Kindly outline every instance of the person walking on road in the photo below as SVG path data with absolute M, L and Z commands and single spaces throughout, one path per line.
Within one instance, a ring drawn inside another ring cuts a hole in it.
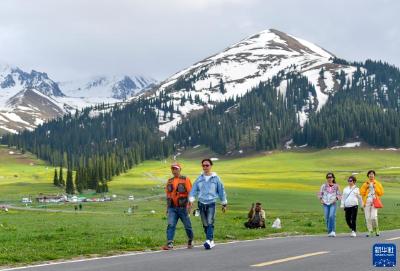
M 197 196 L 198 198 L 198 207 L 200 214 L 204 230 L 206 236 L 206 240 L 203 245 L 205 249 L 210 249 L 215 246 L 214 239 L 214 226 L 216 207 L 216 199 L 219 198 L 221 202 L 222 206 L 222 212 L 226 213 L 225 212 L 227 207 L 227 200 L 225 191 L 224 186 L 217 174 L 211 171 L 213 163 L 210 159 L 203 159 L 201 163 L 203 169 L 203 173 L 198 177 L 194 183 L 189 195 L 189 199 L 191 207 Z
M 336 225 L 336 210 L 337 206 L 336 205 L 337 201 L 341 199 L 340 187 L 336 183 L 335 177 L 333 173 L 328 173 L 326 176 L 326 183 L 322 185 L 318 194 L 320 201 L 323 206 L 324 211 L 325 219 L 328 235 L 330 237 L 335 237 L 336 235 L 335 231 Z
M 356 177 L 350 176 L 348 179 L 348 185 L 344 188 L 340 207 L 344 209 L 345 213 L 345 217 L 347 224 L 351 230 L 351 236 L 356 238 L 356 225 L 358 209 L 358 205 L 362 206 L 362 201 L 359 188 L 356 185 Z
M 185 228 L 186 233 L 188 239 L 187 248 L 193 248 L 193 232 L 191 223 L 189 215 L 189 206 L 188 195 L 191 190 L 192 186 L 189 178 L 181 175 L 181 171 L 182 167 L 179 163 L 173 163 L 171 166 L 171 170 L 173 177 L 168 180 L 165 188 L 167 200 L 167 210 L 168 224 L 166 232 L 167 238 L 167 244 L 162 248 L 165 250 L 172 250 L 174 245 L 174 237 L 177 223 L 180 218 Z
M 376 236 L 380 235 L 378 224 L 378 208 L 381 208 L 382 206 L 380 203 L 380 198 L 384 193 L 383 187 L 381 183 L 375 179 L 376 174 L 374 170 L 369 170 L 367 174 L 368 180 L 364 182 L 360 189 L 360 193 L 363 198 L 363 204 L 365 213 L 365 217 L 368 231 L 367 236 L 368 237 L 373 235 L 374 231 Z

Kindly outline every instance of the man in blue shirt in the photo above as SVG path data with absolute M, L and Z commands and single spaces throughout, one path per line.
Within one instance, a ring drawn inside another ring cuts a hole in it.
M 205 234 L 206 234 L 206 240 L 204 244 L 205 249 L 212 249 L 215 245 L 214 240 L 214 225 L 216 205 L 216 199 L 219 198 L 221 202 L 222 206 L 222 212 L 225 212 L 227 207 L 227 202 L 225 190 L 223 184 L 217 174 L 211 171 L 213 163 L 210 159 L 203 159 L 202 162 L 203 173 L 196 179 L 190 192 L 189 197 L 190 206 L 191 207 L 196 197 L 198 197 L 198 206 Z

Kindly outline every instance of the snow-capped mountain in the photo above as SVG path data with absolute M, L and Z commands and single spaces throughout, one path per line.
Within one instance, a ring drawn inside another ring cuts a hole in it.
M 3 65 L 5 66 L 0 66 L 0 87 L 2 90 L 2 92 L 7 91 L 12 92 L 17 89 L 17 90 L 26 89 L 37 89 L 43 94 L 48 96 L 52 95 L 53 96 L 60 97 L 64 96 L 59 87 L 57 83 L 50 79 L 46 73 L 40 72 L 33 70 L 29 73 L 23 71 L 17 67 L 13 67 L 8 65 Z
M 141 76 L 126 76 L 98 77 L 83 81 L 73 81 L 66 83 L 58 83 L 48 77 L 46 73 L 34 71 L 26 72 L 17 67 L 13 67 L 8 65 L 0 66 L 0 133 L 5 132 L 16 133 L 24 129 L 32 130 L 38 125 L 45 121 L 82 108 L 102 103 L 114 103 L 121 102 L 154 84 L 156 80 Z
M 156 80 L 148 77 L 140 76 L 133 76 L 124 75 L 120 76 L 99 76 L 80 80 L 58 83 L 66 95 L 72 97 L 80 97 L 89 98 L 93 97 L 110 98 L 118 100 L 125 100 L 135 95 L 144 89 L 150 87 L 156 83 Z
M 13 67 L 8 65 L 0 66 L 0 132 L 10 132 L 14 133 L 24 129 L 32 129 L 45 120 L 62 115 L 68 107 L 54 100 L 65 96 L 60 89 L 57 83 L 50 79 L 46 73 L 35 71 L 33 70 L 29 73 L 22 70 L 17 67 Z
M 344 71 L 349 78 L 356 71 L 355 67 L 337 64 L 333 63 L 334 55 L 319 46 L 276 30 L 270 29 L 251 36 L 231 46 L 219 53 L 205 59 L 177 73 L 163 82 L 149 95 L 153 97 L 167 96 L 168 100 L 172 100 L 174 108 L 179 108 L 180 114 L 175 114 L 170 118 L 166 120 L 162 108 L 157 108 L 160 118 L 160 130 L 166 133 L 180 122 L 190 111 L 202 109 L 205 105 L 210 106 L 231 97 L 242 96 L 253 87 L 264 81 L 268 80 L 282 71 L 296 71 L 307 77 L 316 89 L 316 96 L 309 100 L 318 102 L 312 106 L 319 110 L 324 106 L 330 94 L 334 93 L 338 86 L 335 77 L 335 73 Z M 298 111 L 301 126 L 306 121 L 308 114 L 308 108 L 303 108 Z M 282 83 L 278 90 L 284 94 L 286 81 Z M 188 101 L 188 96 L 197 98 L 197 102 Z M 323 68 L 323 75 L 320 74 Z

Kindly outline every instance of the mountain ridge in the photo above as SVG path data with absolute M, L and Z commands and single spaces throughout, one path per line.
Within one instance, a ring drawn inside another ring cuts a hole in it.
M 57 82 L 51 79 L 47 73 L 35 71 L 26 72 L 17 67 L 9 65 L 0 65 L 0 133 L 9 132 L 16 133 L 25 129 L 31 130 L 48 120 L 61 116 L 67 113 L 73 113 L 74 111 L 104 103 L 119 103 L 153 85 L 156 81 L 152 78 L 139 75 L 101 76 L 94 77 L 81 81 L 77 80 L 69 83 L 71 84 Z M 77 89 L 68 89 L 70 85 L 75 85 Z
M 343 70 L 349 80 L 357 68 L 353 66 L 344 64 L 334 63 L 336 56 L 324 49 L 310 42 L 300 39 L 277 30 L 271 29 L 250 36 L 228 47 L 222 51 L 204 59 L 176 73 L 162 82 L 150 92 L 145 95 L 151 99 L 161 95 L 169 96 L 167 100 L 173 103 L 173 107 L 178 109 L 183 113 L 173 115 L 171 120 L 160 119 L 160 130 L 166 133 L 184 119 L 190 112 L 205 108 L 204 103 L 209 107 L 217 103 L 236 96 L 242 96 L 260 83 L 269 80 L 280 72 L 298 71 L 307 77 L 316 88 L 317 111 L 322 108 L 331 94 L 335 92 L 338 87 L 335 78 L 335 74 Z M 308 118 L 308 114 L 305 109 L 297 111 L 301 118 L 301 126 Z M 193 97 L 198 96 L 197 102 L 189 103 L 185 101 L 189 95 Z M 164 109 L 155 107 L 160 115 L 165 115 Z M 283 94 L 286 90 L 283 84 L 280 88 Z M 325 69 L 324 76 L 320 76 L 321 69 Z

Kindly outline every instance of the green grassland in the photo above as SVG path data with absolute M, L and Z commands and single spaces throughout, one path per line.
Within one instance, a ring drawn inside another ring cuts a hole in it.
M 385 189 L 383 200 L 385 207 L 379 212 L 380 226 L 381 230 L 400 228 L 400 151 L 362 149 L 280 151 L 233 158 L 220 157 L 213 169 L 222 179 L 226 187 L 228 198 L 228 213 L 222 214 L 218 208 L 216 223 L 216 243 L 228 240 L 260 238 L 262 237 L 301 234 L 325 234 L 325 229 L 322 209 L 316 196 L 320 186 L 324 181 L 326 172 L 331 171 L 335 172 L 339 184 L 343 188 L 349 175 L 356 173 L 360 185 L 369 169 L 375 169 Z M 123 175 L 114 178 L 109 184 L 109 196 L 117 195 L 112 202 L 84 203 L 82 212 L 74 212 L 74 203 L 44 205 L 33 202 L 32 207 L 42 211 L 32 210 L 28 211 L 11 209 L 7 212 L 0 212 L 0 265 L 18 265 L 41 261 L 72 258 L 80 256 L 105 255 L 136 250 L 158 249 L 165 241 L 166 218 L 165 213 L 165 201 L 163 197 L 163 186 L 170 173 L 169 166 L 171 159 L 161 161 L 146 161 Z M 61 189 L 52 186 L 53 168 L 27 154 L 10 154 L 8 149 L 0 147 L 0 205 L 8 203 L 17 206 L 25 206 L 19 202 L 22 197 L 35 196 L 40 193 L 49 194 L 62 193 Z M 201 171 L 200 162 L 201 158 L 211 154 L 203 147 L 185 152 L 179 159 L 184 168 L 182 172 L 194 181 Z M 251 203 L 261 201 L 267 213 L 268 228 L 260 230 L 248 230 L 243 227 Z M 192 217 L 196 244 L 202 243 L 204 236 L 199 217 Z M 337 213 L 337 232 L 348 232 L 344 219 L 344 212 L 339 209 Z M 186 241 L 183 226 L 179 223 L 176 235 L 176 244 L 183 245 Z M 283 228 L 278 230 L 269 227 L 276 217 L 281 218 Z M 358 218 L 359 231 L 366 231 L 362 212 Z M 128 207 L 134 207 L 133 215 L 126 213 Z M 129 195 L 135 195 L 135 201 L 128 201 Z M 88 191 L 85 196 L 95 197 Z

